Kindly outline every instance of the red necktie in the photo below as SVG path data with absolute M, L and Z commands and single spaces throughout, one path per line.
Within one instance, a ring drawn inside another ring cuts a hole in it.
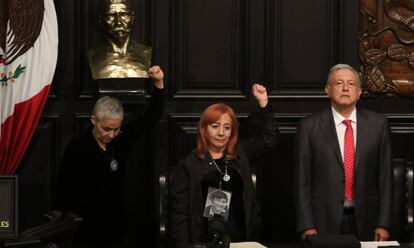
M 351 201 L 353 201 L 353 196 L 354 174 L 354 163 L 355 157 L 354 140 L 353 129 L 350 120 L 343 120 L 344 124 L 346 125 L 346 129 L 344 139 L 344 161 L 345 183 L 345 191 L 344 195 L 346 200 Z

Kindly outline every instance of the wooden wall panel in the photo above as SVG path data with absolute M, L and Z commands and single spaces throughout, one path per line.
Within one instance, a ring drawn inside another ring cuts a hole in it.
M 317 95 L 322 95 L 323 86 L 325 82 L 325 75 L 330 66 L 337 60 L 336 54 L 337 42 L 337 15 L 338 7 L 335 1 L 326 0 L 322 1 L 313 1 L 288 0 L 283 1 L 270 1 L 269 24 L 270 28 L 268 36 L 270 56 L 268 60 L 270 64 L 268 72 L 270 80 L 273 86 L 273 95 L 289 95 L 294 94 L 306 97 Z
M 188 115 L 190 114 L 181 115 L 176 113 L 176 114 L 170 116 L 170 141 L 169 139 L 170 147 L 169 153 L 170 155 L 170 160 L 169 165 L 172 166 L 176 165 L 180 159 L 184 157 L 188 152 L 195 148 L 197 133 L 197 122 L 200 115 Z
M 341 11 L 339 13 L 339 18 L 341 25 L 341 29 L 339 33 L 339 40 L 342 44 L 343 49 L 340 50 L 338 54 L 339 61 L 352 65 L 354 68 L 359 69 L 359 61 L 358 56 L 354 56 L 357 48 L 358 40 L 356 35 L 358 31 L 359 19 L 359 0 L 340 0 Z
M 294 147 L 294 140 L 296 133 L 298 123 L 305 115 L 291 115 L 277 115 L 274 117 L 278 120 L 281 137 L 279 144 L 270 152 L 264 155 L 257 173 L 258 189 L 258 195 L 262 210 L 262 216 L 264 228 L 264 239 L 269 242 L 289 242 L 296 239 L 295 222 L 295 212 L 293 194 L 294 166 L 294 159 L 293 155 Z
M 282 135 L 281 144 L 255 164 L 263 166 L 257 168 L 258 196 L 264 218 L 266 241 L 291 241 L 294 237 L 294 215 L 292 190 L 293 176 L 293 144 L 297 125 L 302 118 L 329 105 L 323 90 L 329 66 L 343 61 L 358 69 L 357 40 L 359 0 L 214 0 L 210 1 L 194 0 L 133 0 L 136 18 L 133 35 L 134 39 L 153 47 L 153 63 L 161 66 L 165 71 L 167 97 L 165 113 L 154 136 L 153 164 L 143 172 L 141 181 L 147 183 L 142 197 L 149 200 L 142 203 L 150 212 L 146 218 L 152 218 L 155 226 L 159 221 L 155 215 L 159 206 L 158 173 L 166 172 L 194 147 L 198 117 L 205 107 L 216 102 L 224 102 L 232 106 L 239 115 L 242 138 L 252 137 L 248 115 L 253 104 L 250 88 L 252 82 L 262 82 L 267 86 Z M 59 52 L 58 65 L 51 92 L 38 128 L 18 173 L 22 179 L 22 221 L 26 227 L 40 222 L 44 211 L 51 207 L 50 185 L 57 165 L 68 141 L 83 132 L 89 124 L 89 114 L 98 95 L 96 82 L 91 79 L 85 53 L 87 48 L 95 44 L 101 37 L 96 18 L 98 0 L 61 0 L 56 2 L 59 25 Z M 360 99 L 359 105 L 386 114 L 390 122 L 395 157 L 413 159 L 414 111 L 411 98 L 376 98 Z M 127 121 L 143 106 L 128 101 L 125 105 Z M 157 232 L 148 230 L 149 239 L 156 240 Z M 153 243 L 146 247 L 154 247 Z
M 268 6 L 271 10 L 267 12 L 268 18 L 267 42 L 268 46 L 267 60 L 267 78 L 271 83 L 273 97 L 294 98 L 305 98 L 324 97 L 323 87 L 326 81 L 326 75 L 330 67 L 337 63 L 348 63 L 358 67 L 357 59 L 355 55 L 356 43 L 356 30 L 353 25 L 357 24 L 358 10 L 355 11 L 355 1 L 352 6 L 348 1 L 309 1 L 288 1 L 269 1 Z
M 392 146 L 394 157 L 399 158 L 403 158 L 412 161 L 414 160 L 414 146 L 411 144 L 414 139 L 414 114 L 388 114 L 389 123 L 392 136 L 392 142 L 393 146 Z
M 60 137 L 59 133 L 60 125 L 60 117 L 57 115 L 46 115 L 41 117 L 39 123 L 27 152 L 24 157 L 18 169 L 17 173 L 19 176 L 19 231 L 35 226 L 45 221 L 44 214 L 53 209 L 54 189 L 57 165 L 60 158 Z
M 174 99 L 185 98 L 245 98 L 243 84 L 245 79 L 244 74 L 244 58 L 246 54 L 243 39 L 243 34 L 245 30 L 243 10 L 245 1 L 235 0 L 215 0 L 206 2 L 201 0 L 174 0 L 173 13 L 174 22 L 172 31 L 174 35 L 171 39 L 173 50 L 172 78 L 174 82 L 172 95 Z

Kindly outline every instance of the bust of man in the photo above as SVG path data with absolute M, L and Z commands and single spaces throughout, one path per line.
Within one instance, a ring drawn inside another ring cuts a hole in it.
M 134 13 L 128 0 L 102 0 L 100 5 L 99 16 L 99 23 L 106 35 L 104 42 L 88 50 L 88 57 L 93 79 L 113 78 L 148 78 L 147 72 L 151 64 L 152 48 L 138 43 L 130 39 L 134 17 Z

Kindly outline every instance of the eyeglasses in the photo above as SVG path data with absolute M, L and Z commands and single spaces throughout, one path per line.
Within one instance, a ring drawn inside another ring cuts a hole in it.
M 346 86 L 350 88 L 359 88 L 360 86 L 359 84 L 353 81 L 346 82 L 344 81 L 336 81 L 338 82 L 329 83 L 332 85 L 337 88 L 344 88 L 342 87 Z

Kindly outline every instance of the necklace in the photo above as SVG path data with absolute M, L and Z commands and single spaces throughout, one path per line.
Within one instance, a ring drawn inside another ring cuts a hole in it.
M 225 173 L 222 172 L 217 164 L 214 159 L 210 160 L 212 161 L 212 164 L 214 164 L 216 168 L 220 173 L 222 176 L 223 181 L 228 182 L 231 178 L 229 174 L 228 173 L 227 168 L 227 164 L 225 164 Z
M 110 169 L 113 171 L 117 171 L 118 169 L 118 163 L 115 159 L 114 157 L 113 157 L 110 163 Z
M 117 171 L 118 169 L 118 163 L 115 158 L 114 154 L 114 150 L 112 146 L 112 157 L 109 155 L 104 151 L 102 152 L 111 160 L 110 163 L 110 170 L 113 171 Z

